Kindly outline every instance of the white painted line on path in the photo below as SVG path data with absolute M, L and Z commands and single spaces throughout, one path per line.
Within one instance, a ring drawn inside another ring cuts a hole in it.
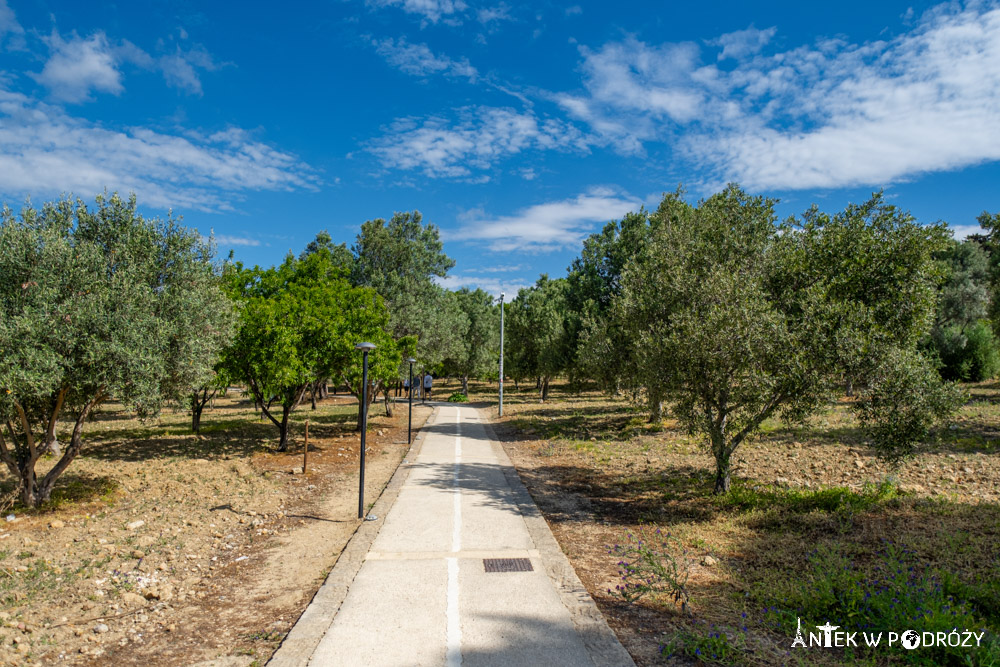
M 447 644 L 446 667 L 460 667 L 462 662 L 461 647 L 461 628 L 459 616 L 459 572 L 458 559 L 450 556 L 447 560 L 448 574 L 447 597 Z M 452 552 L 457 554 L 461 549 L 461 493 L 459 476 L 461 452 L 461 410 L 456 406 L 456 427 L 455 458 L 453 477 L 453 489 L 454 507 Z
M 461 414 L 459 408 L 456 407 L 456 429 L 457 429 L 455 441 L 455 462 L 453 470 L 453 497 L 454 515 L 452 549 L 453 553 L 461 550 L 461 506 L 460 471 L 460 462 L 462 453 L 461 440 Z
M 459 620 L 458 569 L 458 558 L 447 558 L 448 568 L 447 637 L 447 646 L 446 663 L 447 667 L 460 667 L 462 662 L 461 649 L 461 629 Z

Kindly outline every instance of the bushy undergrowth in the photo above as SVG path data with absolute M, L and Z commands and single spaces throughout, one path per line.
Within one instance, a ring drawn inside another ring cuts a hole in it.
M 860 640 L 856 649 L 845 649 L 845 658 L 865 657 L 886 658 L 891 654 L 909 664 L 1000 666 L 1000 644 L 997 639 L 997 588 L 969 586 L 951 574 L 927 567 L 918 562 L 914 553 L 887 540 L 872 564 L 863 564 L 835 550 L 821 549 L 812 553 L 802 576 L 790 580 L 781 601 L 764 609 L 768 624 L 783 634 L 794 638 L 799 618 L 804 629 L 827 623 L 839 626 L 842 631 L 873 634 L 908 631 L 950 633 L 954 630 L 986 633 L 979 647 L 936 646 L 907 651 L 899 642 L 891 646 L 884 639 L 877 648 L 869 648 Z M 978 597 L 986 604 L 978 607 L 971 601 Z
M 843 487 L 835 487 L 813 490 L 797 488 L 768 488 L 734 483 L 729 493 L 716 497 L 715 502 L 725 507 L 743 510 L 755 510 L 784 509 L 798 513 L 814 511 L 835 512 L 844 510 L 861 511 L 869 510 L 897 496 L 897 485 L 887 481 L 879 484 L 868 484 L 859 492 Z
M 456 403 L 461 403 L 468 402 L 468 398 L 465 393 L 457 392 L 453 392 L 446 401 Z
M 641 528 L 634 532 L 628 530 L 622 543 L 608 547 L 608 553 L 617 558 L 621 583 L 616 586 L 617 593 L 629 602 L 634 602 L 646 596 L 665 596 L 686 611 L 689 600 L 687 585 L 689 570 L 687 552 L 676 538 L 657 529 Z
M 706 664 L 735 665 L 753 665 L 750 648 L 751 644 L 746 624 L 735 627 L 719 627 L 713 624 L 707 625 L 703 622 L 694 621 L 690 626 L 686 626 L 667 639 L 660 647 L 660 654 L 667 658 L 682 655 Z

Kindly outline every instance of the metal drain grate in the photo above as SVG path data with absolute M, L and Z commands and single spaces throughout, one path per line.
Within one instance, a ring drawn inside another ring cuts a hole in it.
M 490 559 L 483 559 L 485 572 L 529 572 L 534 570 L 529 559 L 525 558 L 494 558 Z

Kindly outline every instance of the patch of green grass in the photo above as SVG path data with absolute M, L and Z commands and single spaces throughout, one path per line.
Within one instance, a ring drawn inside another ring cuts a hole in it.
M 25 603 L 43 590 L 55 588 L 59 585 L 53 569 L 43 558 L 38 558 L 31 562 L 26 564 L 27 570 L 23 572 L 17 572 L 14 576 L 0 578 L 0 606 L 11 606 L 15 603 Z M 23 551 L 17 558 L 25 561 L 34 555 Z
M 276 642 L 280 641 L 284 638 L 285 633 L 276 629 L 272 629 L 270 630 L 263 630 L 251 633 L 246 635 L 246 639 L 253 641 Z
M 744 625 L 738 628 L 717 627 L 713 624 L 706 627 L 700 627 L 696 624 L 690 627 L 686 626 L 668 638 L 660 648 L 661 655 L 669 659 L 676 655 L 682 655 L 697 661 L 701 664 L 736 665 L 754 665 L 749 647 L 747 629 Z
M 737 480 L 733 484 L 729 494 L 715 497 L 714 502 L 721 507 L 745 511 L 778 509 L 795 513 L 852 511 L 866 511 L 881 505 L 897 496 L 897 486 L 888 482 L 877 485 L 869 484 L 860 492 L 842 487 L 835 487 L 813 490 L 809 489 L 753 486 Z
M 822 548 L 812 552 L 802 572 L 765 592 L 762 597 L 771 601 L 765 609 L 765 618 L 780 632 L 793 637 L 800 618 L 804 628 L 828 622 L 847 632 L 888 633 L 911 629 L 920 633 L 933 632 L 971 631 L 985 634 L 981 646 L 973 650 L 949 646 L 922 646 L 920 651 L 907 651 L 898 644 L 871 649 L 861 644 L 844 658 L 851 659 L 860 656 L 884 658 L 889 652 L 908 664 L 990 666 L 1000 665 L 1000 643 L 996 635 L 1000 622 L 996 614 L 998 589 L 961 581 L 955 574 L 925 565 L 917 559 L 915 553 L 898 544 L 886 541 L 873 560 L 865 562 L 839 548 Z M 974 599 L 986 600 L 986 606 L 976 606 Z

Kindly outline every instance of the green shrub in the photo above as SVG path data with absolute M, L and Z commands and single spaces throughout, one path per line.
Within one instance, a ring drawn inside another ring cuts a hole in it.
M 637 532 L 628 531 L 623 542 L 608 548 L 608 553 L 617 558 L 621 583 L 616 586 L 617 591 L 627 602 L 634 602 L 647 595 L 665 595 L 686 612 L 689 596 L 686 586 L 689 575 L 687 554 L 677 539 L 657 528 L 655 532 L 641 527 Z M 678 551 L 680 555 L 675 557 L 670 550 Z
M 947 327 L 932 333 L 930 348 L 941 363 L 940 370 L 942 378 L 949 380 L 978 382 L 995 377 L 1000 369 L 1000 346 L 988 322 L 981 320 L 963 328 L 956 326 Z
M 883 641 L 878 648 L 868 648 L 859 640 L 853 656 L 883 657 L 891 652 L 909 664 L 944 665 L 1000 665 L 1000 649 L 995 632 L 996 617 L 988 618 L 966 598 L 956 597 L 955 592 L 970 593 L 949 575 L 920 566 L 911 551 L 887 541 L 872 565 L 864 565 L 837 551 L 825 549 L 812 552 L 802 577 L 790 583 L 781 603 L 764 609 L 765 616 L 775 628 L 790 637 L 794 637 L 800 617 L 803 628 L 829 623 L 839 626 L 842 631 L 874 634 L 914 630 L 920 633 L 961 631 L 986 632 L 979 648 L 939 646 L 923 647 L 918 651 L 909 651 L 898 644 L 890 646 Z
M 857 512 L 870 510 L 894 498 L 898 490 L 894 482 L 884 481 L 877 485 L 869 483 L 859 492 L 845 487 L 833 487 L 813 490 L 809 489 L 752 486 L 742 483 L 734 483 L 728 495 L 718 496 L 712 500 L 719 506 L 747 511 L 753 510 L 783 509 L 796 513 L 807 513 L 812 511 L 833 512 L 848 510 Z
M 451 394 L 447 400 L 449 402 L 457 403 L 461 403 L 468 402 L 468 397 L 464 393 L 456 392 Z
M 660 647 L 660 653 L 669 659 L 676 655 L 682 655 L 706 664 L 735 665 L 748 665 L 753 663 L 749 649 L 750 645 L 747 634 L 747 627 L 733 628 L 718 627 L 713 624 L 707 627 L 699 628 L 696 621 L 691 627 L 685 627 L 666 639 Z

